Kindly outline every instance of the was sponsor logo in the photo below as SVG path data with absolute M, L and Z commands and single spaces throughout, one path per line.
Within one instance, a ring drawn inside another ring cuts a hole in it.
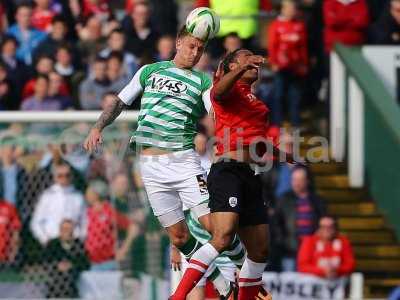
M 176 94 L 180 94 L 184 92 L 188 89 L 187 85 L 183 82 L 175 79 L 171 79 L 170 77 L 157 75 L 153 75 L 150 80 L 150 86 L 151 90 L 159 92 L 162 92 Z

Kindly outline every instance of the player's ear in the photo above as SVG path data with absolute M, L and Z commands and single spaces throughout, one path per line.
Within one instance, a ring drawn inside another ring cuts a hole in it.
M 178 51 L 181 47 L 182 43 L 182 38 L 177 38 L 175 44 L 176 42 L 176 48 Z

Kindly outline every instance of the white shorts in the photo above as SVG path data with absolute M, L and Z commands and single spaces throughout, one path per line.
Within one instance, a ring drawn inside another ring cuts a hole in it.
M 151 156 L 147 155 L 141 155 L 139 162 L 141 175 L 149 200 L 151 206 L 155 215 L 164 227 L 168 227 L 184 220 L 183 207 L 190 209 L 199 217 L 208 214 L 210 211 L 207 204 L 209 197 L 206 181 L 206 172 L 202 169 L 199 155 L 192 149 L 168 154 Z

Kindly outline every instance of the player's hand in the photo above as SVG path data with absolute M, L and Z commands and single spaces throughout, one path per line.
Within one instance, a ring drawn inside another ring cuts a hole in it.
M 181 255 L 179 251 L 176 247 L 172 246 L 171 249 L 171 266 L 174 271 L 181 271 L 182 261 Z
M 219 64 L 217 69 L 215 73 L 214 74 L 214 80 L 219 80 L 222 76 L 223 78 L 224 73 L 223 69 L 223 65 L 222 60 Z
M 266 59 L 262 56 L 258 55 L 253 55 L 249 57 L 248 62 L 252 63 L 256 65 L 261 66 L 261 65 L 266 63 Z
M 96 128 L 92 128 L 89 133 L 89 134 L 85 140 L 83 146 L 86 151 L 91 152 L 95 151 L 99 145 L 101 145 L 103 141 L 102 139 L 102 135 L 100 130 Z

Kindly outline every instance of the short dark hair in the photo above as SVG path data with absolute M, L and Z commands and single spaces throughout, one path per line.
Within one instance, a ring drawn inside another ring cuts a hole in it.
M 233 63 L 236 58 L 238 53 L 243 50 L 247 50 L 243 48 L 239 48 L 227 54 L 222 61 L 222 65 L 224 74 L 229 73 L 230 71 L 229 67 L 230 63 Z
M 18 48 L 19 44 L 17 40 L 14 36 L 9 35 L 5 35 L 1 43 L 1 49 L 3 48 L 5 44 L 9 42 L 13 42 Z
M 66 26 L 67 25 L 67 21 L 65 17 L 61 15 L 57 15 L 55 16 L 54 16 L 51 23 L 53 24 L 58 23 L 62 23 Z
M 122 63 L 124 58 L 123 53 L 120 51 L 111 51 L 111 52 L 108 57 L 107 60 L 109 60 L 115 58 L 121 62 L 119 63 Z
M 106 63 L 107 61 L 107 59 L 98 55 L 99 56 L 95 56 L 97 57 L 95 58 L 93 63 Z
M 229 37 L 231 37 L 241 39 L 237 32 L 231 32 L 227 34 L 224 38 L 224 40 L 228 38 Z
M 120 27 L 114 29 L 109 33 L 108 38 L 110 38 L 112 34 L 116 33 L 124 35 L 124 32 L 122 28 Z
M 27 2 L 22 2 L 24 3 L 19 4 L 16 9 L 15 12 L 16 12 L 20 9 L 25 7 L 26 8 L 32 9 L 33 8 L 31 4 Z
M 43 74 L 38 74 L 36 77 L 36 81 L 40 79 L 43 79 L 47 81 L 48 83 L 49 81 L 49 77 L 47 75 Z

